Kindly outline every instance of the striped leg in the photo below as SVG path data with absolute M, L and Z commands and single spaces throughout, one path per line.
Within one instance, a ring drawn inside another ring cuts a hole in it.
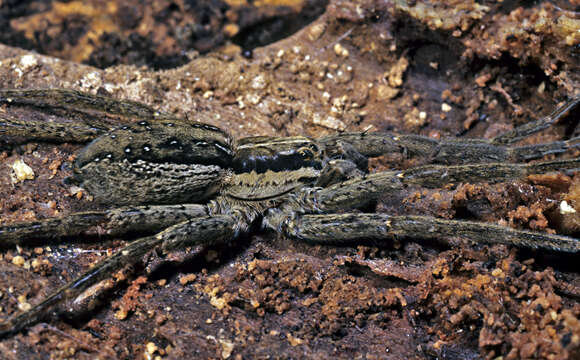
M 146 105 L 136 102 L 125 100 L 120 100 L 67 89 L 0 89 L 0 105 L 3 105 L 3 111 L 0 117 L 0 136 L 17 137 L 24 137 L 26 141 L 37 140 L 56 142 L 88 142 L 116 126 L 121 122 L 171 118 L 170 115 L 158 112 Z
M 183 222 L 170 227 L 155 235 L 141 238 L 132 242 L 57 290 L 41 302 L 27 311 L 15 314 L 6 320 L 0 323 L 0 337 L 23 330 L 32 325 L 46 319 L 56 312 L 63 311 L 63 305 L 82 296 L 85 291 L 91 291 L 91 288 L 120 270 L 139 262 L 151 251 L 158 249 L 165 253 L 181 248 L 202 244 L 210 244 L 229 241 L 237 235 L 238 222 L 232 216 L 222 215 L 206 216 Z
M 0 246 L 26 245 L 26 241 L 31 240 L 36 241 L 46 239 L 73 236 L 85 233 L 96 233 L 108 235 L 120 235 L 133 232 L 146 233 L 154 233 L 174 224 L 190 219 L 208 215 L 207 206 L 196 204 L 187 204 L 185 205 L 166 205 L 126 207 L 108 210 L 73 213 L 63 217 L 46 219 L 37 221 L 11 224 L 0 226 Z
M 497 225 L 470 221 L 446 220 L 425 216 L 390 216 L 386 214 L 364 213 L 348 213 L 344 214 L 305 215 L 294 217 L 287 217 L 279 228 L 283 234 L 291 238 L 312 243 L 323 244 L 351 244 L 358 239 L 392 240 L 399 237 L 421 239 L 458 237 L 481 243 L 492 244 L 499 243 L 534 249 L 545 249 L 555 251 L 575 253 L 580 252 L 580 241 L 575 238 L 514 229 Z
M 555 124 L 572 112 L 580 105 L 580 96 L 569 101 L 545 117 L 525 124 L 489 140 L 479 139 L 455 139 L 451 138 L 439 140 L 419 135 L 399 135 L 376 132 L 371 133 L 363 132 L 345 133 L 323 137 L 317 140 L 323 145 L 330 156 L 343 156 L 342 143 L 351 144 L 360 154 L 370 157 L 374 157 L 391 153 L 404 153 L 410 156 L 424 158 L 430 163 L 445 164 L 449 165 L 458 164 L 493 162 L 517 162 L 534 159 L 538 159 L 549 154 L 561 153 L 580 146 L 580 138 L 575 138 L 564 141 L 558 141 L 550 143 L 525 146 L 510 146 L 531 135 L 547 128 Z

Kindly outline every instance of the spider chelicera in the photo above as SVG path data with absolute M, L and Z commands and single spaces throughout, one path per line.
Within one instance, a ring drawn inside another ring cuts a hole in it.
M 580 167 L 580 159 L 525 163 L 548 154 L 561 153 L 580 145 L 579 138 L 528 146 L 513 146 L 520 140 L 552 125 L 572 111 L 580 102 L 580 98 L 573 99 L 544 118 L 523 125 L 489 140 L 465 139 L 436 139 L 415 135 L 395 135 L 387 133 L 342 133 L 313 140 L 302 136 L 284 137 L 252 137 L 236 140 L 217 127 L 155 111 L 146 105 L 62 89 L 43 90 L 0 90 L 0 103 L 17 108 L 34 108 L 47 116 L 0 116 L 0 135 L 6 139 L 17 139 L 66 142 L 92 142 L 79 152 L 73 164 L 73 174 L 70 179 L 92 194 L 96 200 L 114 206 L 109 210 L 74 213 L 58 218 L 0 226 L 0 240 L 4 245 L 25 244 L 26 240 L 82 235 L 98 227 L 101 234 L 119 236 L 136 233 L 153 235 L 138 238 L 68 283 L 28 310 L 13 315 L 0 324 L 0 336 L 20 331 L 46 318 L 61 306 L 97 292 L 98 284 L 126 266 L 137 263 L 154 250 L 162 255 L 192 246 L 231 242 L 241 235 L 255 230 L 274 231 L 288 238 L 321 244 L 353 244 L 358 239 L 391 240 L 395 238 L 437 238 L 462 237 L 476 242 L 509 244 L 515 246 L 574 253 L 580 251 L 580 242 L 575 238 L 509 228 L 492 224 L 469 221 L 445 220 L 427 216 L 391 216 L 387 214 L 359 212 L 378 198 L 395 194 L 408 186 L 438 187 L 450 183 L 483 181 L 500 182 L 523 178 L 527 175 Z M 368 173 L 367 159 L 391 152 L 403 152 L 410 156 L 426 157 L 430 164 L 403 170 Z M 54 113 L 74 114 L 74 121 L 66 125 L 46 121 Z M 113 127 L 109 121 L 111 117 L 130 119 L 125 126 Z

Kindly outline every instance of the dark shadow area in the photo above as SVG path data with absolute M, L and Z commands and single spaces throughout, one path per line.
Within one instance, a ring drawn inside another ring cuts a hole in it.
M 185 1 L 180 4 L 169 0 L 132 2 L 127 0 L 118 0 L 106 7 L 107 2 L 89 1 L 80 5 L 69 2 L 36 0 L 20 1 L 11 0 L 0 2 L 0 43 L 102 68 L 123 64 L 149 67 L 155 69 L 168 69 L 178 67 L 190 61 L 194 51 L 205 53 L 220 47 L 230 40 L 244 49 L 246 54 L 256 47 L 264 46 L 289 36 L 307 25 L 323 13 L 327 4 L 327 0 L 309 0 L 297 7 L 263 4 L 231 5 L 222 0 Z

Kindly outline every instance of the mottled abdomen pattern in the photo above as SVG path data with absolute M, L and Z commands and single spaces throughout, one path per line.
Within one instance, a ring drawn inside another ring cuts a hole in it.
M 122 204 L 160 204 L 194 202 L 200 202 L 218 192 L 222 181 L 228 172 L 234 155 L 231 138 L 221 130 L 210 125 L 194 122 L 161 120 L 153 122 L 143 121 L 118 128 L 96 139 L 81 152 L 74 163 L 75 179 L 100 202 Z

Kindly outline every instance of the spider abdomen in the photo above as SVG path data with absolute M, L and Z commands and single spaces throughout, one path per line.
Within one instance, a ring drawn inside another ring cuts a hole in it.
M 230 169 L 234 153 L 229 135 L 219 129 L 207 124 L 167 120 L 161 120 L 152 122 L 143 121 L 118 128 L 96 139 L 81 151 L 74 164 L 75 179 L 98 200 L 102 202 L 121 204 L 162 204 L 204 201 L 217 192 L 224 176 Z
M 125 160 L 121 162 L 112 162 L 106 159 L 97 163 L 92 161 L 83 168 L 83 177 L 82 186 L 88 190 L 97 200 L 107 203 L 113 203 L 122 205 L 196 203 L 206 200 L 219 191 L 220 184 L 227 170 L 216 165 L 162 163 L 153 163 L 140 160 L 133 162 Z

